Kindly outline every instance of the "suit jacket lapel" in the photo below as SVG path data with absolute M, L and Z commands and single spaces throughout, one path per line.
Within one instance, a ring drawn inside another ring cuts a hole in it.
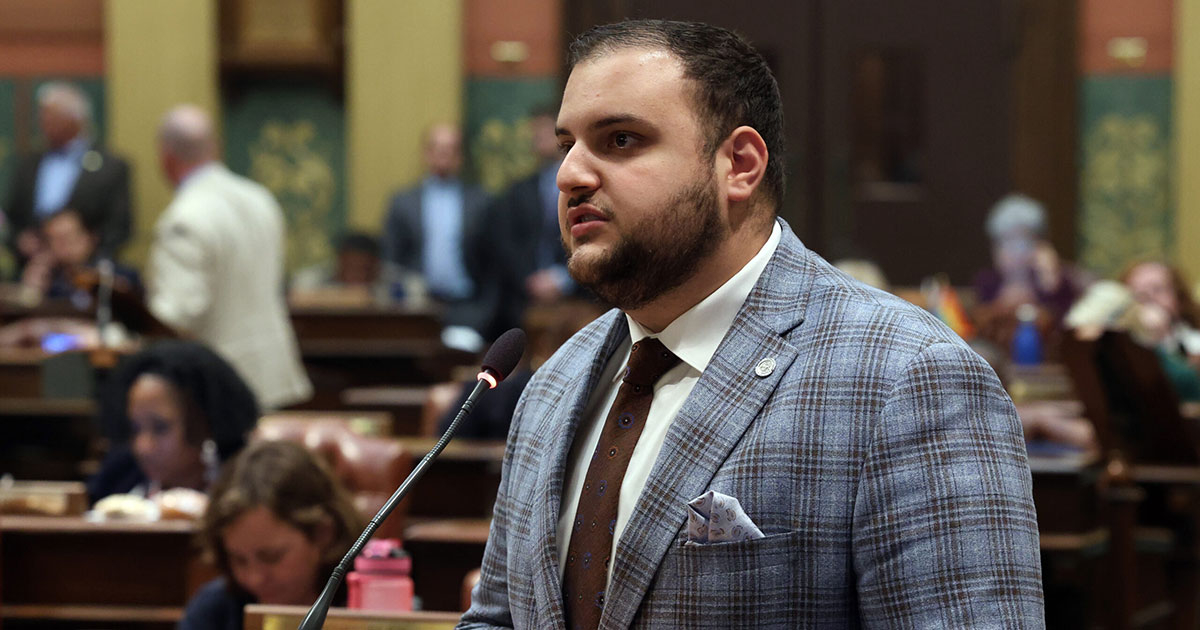
M 614 560 L 612 577 L 600 628 L 626 628 L 631 625 L 662 560 L 686 522 L 685 504 L 706 490 L 713 477 L 767 401 L 798 354 L 796 349 L 783 336 L 802 322 L 808 294 L 805 284 L 812 274 L 803 273 L 810 256 L 784 222 L 784 232 L 779 247 L 666 435 L 664 445 L 622 536 Z
M 546 619 L 553 619 L 557 627 L 565 627 L 557 539 L 557 530 L 566 467 L 577 430 L 582 420 L 592 393 L 612 354 L 628 335 L 628 327 L 623 316 L 617 311 L 612 311 L 595 324 L 599 328 L 595 335 L 600 342 L 578 352 L 577 362 L 590 361 L 586 379 L 580 379 L 575 386 L 564 393 L 559 403 L 553 406 L 553 413 L 547 414 L 535 429 L 550 437 L 547 442 L 548 450 L 542 459 L 535 490 L 539 495 L 535 505 L 539 515 L 531 540 L 546 541 L 537 547 L 542 551 L 535 565 L 534 582 L 542 610 L 547 611 Z

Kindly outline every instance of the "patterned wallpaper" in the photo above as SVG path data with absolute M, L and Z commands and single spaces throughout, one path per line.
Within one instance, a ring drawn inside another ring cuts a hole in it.
M 224 107 L 225 117 L 226 159 L 230 168 L 266 186 L 281 204 L 288 224 L 287 269 L 291 271 L 332 260 L 336 240 L 346 225 L 345 194 L 345 115 L 341 104 L 328 92 L 317 86 L 256 86 L 233 102 L 227 100 Z
M 1079 234 L 1080 260 L 1085 266 L 1107 276 L 1115 275 L 1132 259 L 1149 256 L 1170 256 L 1173 246 L 1173 206 L 1170 177 L 1172 158 L 1171 133 L 1172 82 L 1169 76 L 1094 76 L 1085 78 L 1082 85 Z
M 469 171 L 484 189 L 493 194 L 499 194 L 511 183 L 532 173 L 538 165 L 530 147 L 529 111 L 533 108 L 554 102 L 562 95 L 554 78 L 501 79 L 489 78 L 469 78 L 466 87 L 466 149 L 470 159 Z

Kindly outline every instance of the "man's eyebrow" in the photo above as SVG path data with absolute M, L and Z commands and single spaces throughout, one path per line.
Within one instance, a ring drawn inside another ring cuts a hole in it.
M 629 124 L 650 125 L 649 121 L 641 117 L 631 114 L 617 114 L 602 118 L 593 122 L 588 126 L 590 130 L 597 130 L 616 125 Z M 569 136 L 573 134 L 562 127 L 556 127 L 556 135 L 563 136 Z

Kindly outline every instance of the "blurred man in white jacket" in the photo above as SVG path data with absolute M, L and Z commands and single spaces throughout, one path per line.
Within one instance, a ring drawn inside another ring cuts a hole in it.
M 164 175 L 175 189 L 175 196 L 158 221 L 147 270 L 148 303 L 151 311 L 165 323 L 204 342 L 229 361 L 252 388 L 264 409 L 278 408 L 310 398 L 313 389 L 301 364 L 296 339 L 289 318 L 283 292 L 285 219 L 278 204 L 265 187 L 233 173 L 216 159 L 217 144 L 210 116 L 198 107 L 183 104 L 166 113 L 159 131 L 159 156 Z

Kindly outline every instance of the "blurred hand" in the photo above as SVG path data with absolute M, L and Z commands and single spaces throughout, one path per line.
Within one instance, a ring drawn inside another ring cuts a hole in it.
M 32 258 L 45 248 L 44 243 L 35 229 L 24 229 L 18 236 L 16 243 L 19 254 L 26 258 Z
M 526 280 L 526 290 L 529 296 L 537 303 L 548 303 L 557 301 L 563 296 L 558 277 L 551 269 L 544 269 L 530 275 Z
M 1037 300 L 1036 295 L 1031 286 L 1026 283 L 1007 283 L 1002 286 L 995 300 L 996 305 L 1004 309 L 1014 309 L 1018 306 L 1028 303 L 1036 304 Z
M 1037 283 L 1044 293 L 1052 293 L 1058 290 L 1062 277 L 1060 260 L 1052 245 L 1046 241 L 1039 241 L 1035 248 L 1033 258 L 1033 266 Z
M 36 289 L 39 293 L 43 294 L 49 289 L 54 265 L 52 256 L 47 249 L 34 254 L 27 263 L 22 273 L 21 284 L 27 287 Z

